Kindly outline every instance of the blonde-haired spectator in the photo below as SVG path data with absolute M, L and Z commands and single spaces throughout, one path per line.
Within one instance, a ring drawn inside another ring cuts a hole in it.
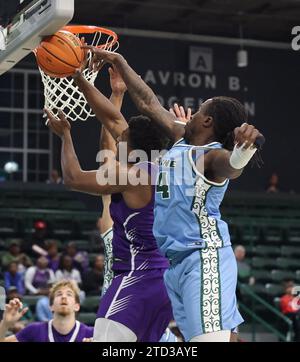
M 23 306 L 19 299 L 15 298 L 7 304 L 3 315 L 3 319 L 0 323 L 0 341 L 11 342 L 81 342 L 92 339 L 93 333 L 93 328 L 85 325 L 76 320 L 76 314 L 80 309 L 79 291 L 75 282 L 67 280 L 62 280 L 54 285 L 50 291 L 49 297 L 50 301 L 50 307 L 54 317 L 49 322 L 39 322 L 33 323 L 27 326 L 19 332 L 9 337 L 5 337 L 9 329 L 12 329 L 14 325 L 18 322 L 27 311 Z

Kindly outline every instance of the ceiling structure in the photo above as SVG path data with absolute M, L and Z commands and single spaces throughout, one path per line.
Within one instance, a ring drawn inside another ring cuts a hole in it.
M 72 22 L 87 24 L 106 26 L 114 28 L 139 29 L 205 35 L 228 37 L 239 37 L 242 28 L 243 38 L 283 42 L 290 42 L 292 37 L 291 30 L 295 25 L 300 25 L 300 0 L 75 0 L 75 15 Z

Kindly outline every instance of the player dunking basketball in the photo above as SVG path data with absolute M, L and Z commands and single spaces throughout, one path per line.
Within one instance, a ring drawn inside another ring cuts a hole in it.
M 154 166 L 150 163 L 138 163 L 134 161 L 127 162 L 129 156 L 124 154 L 126 162 L 122 162 L 107 158 L 98 171 L 82 171 L 75 153 L 70 132 L 70 125 L 63 115 L 57 120 L 47 111 L 50 129 L 62 138 L 62 166 L 65 183 L 73 189 L 98 195 L 112 194 L 110 213 L 114 222 L 112 243 L 113 251 L 113 267 L 114 277 L 110 286 L 101 300 L 94 331 L 94 341 L 139 341 L 158 342 L 172 318 L 171 306 L 163 280 L 163 275 L 168 265 L 168 261 L 159 252 L 152 230 L 153 226 L 154 188 L 151 184 L 151 170 Z M 134 117 L 127 123 L 118 109 L 93 86 L 78 73 L 75 80 L 98 118 L 117 142 L 126 142 L 128 146 L 128 155 L 131 150 L 142 149 L 151 160 L 151 150 L 157 150 L 164 149 L 168 140 L 164 133 L 147 117 Z M 135 177 L 138 173 L 147 183 L 133 184 L 127 181 Z M 113 145 L 111 141 L 103 147 L 113 152 Z M 123 176 L 127 182 L 120 182 Z M 115 73 L 111 70 L 111 77 Z M 120 160 L 118 153 L 116 157 Z
M 133 70 L 122 56 L 90 47 L 94 54 L 93 60 L 96 65 L 105 62 L 112 63 L 120 73 L 126 84 L 131 97 L 140 111 L 166 130 L 175 143 L 169 152 L 162 158 L 156 190 L 154 233 L 161 251 L 169 258 L 171 266 L 165 274 L 165 281 L 172 304 L 175 319 L 186 341 L 229 341 L 231 333 L 243 320 L 238 311 L 236 301 L 237 266 L 231 246 L 227 224 L 222 220 L 219 209 L 230 179 L 237 178 L 257 150 L 253 145 L 257 138 L 262 136 L 254 126 L 247 124 L 247 114 L 242 104 L 235 99 L 227 97 L 217 97 L 207 100 L 193 116 L 184 129 L 173 122 L 176 118 L 162 107 L 154 93 Z

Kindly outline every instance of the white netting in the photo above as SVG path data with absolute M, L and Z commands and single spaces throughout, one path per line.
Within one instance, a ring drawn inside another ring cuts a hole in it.
M 39 68 L 44 86 L 44 92 L 45 102 L 44 107 L 49 110 L 54 116 L 58 116 L 58 111 L 62 110 L 68 119 L 73 121 L 78 120 L 84 121 L 91 117 L 95 116 L 86 101 L 84 96 L 77 87 L 72 77 L 60 78 L 53 78 L 45 74 L 41 68 Z M 90 45 L 95 46 L 99 46 L 103 49 L 111 51 L 116 51 L 119 46 L 119 42 L 114 42 L 113 36 L 100 31 L 94 33 L 92 42 L 90 42 Z M 88 51 L 88 58 L 87 65 L 83 72 L 83 76 L 93 85 L 99 71 L 90 71 L 89 67 L 92 57 L 92 53 Z M 86 35 L 84 34 L 76 34 L 79 38 Z

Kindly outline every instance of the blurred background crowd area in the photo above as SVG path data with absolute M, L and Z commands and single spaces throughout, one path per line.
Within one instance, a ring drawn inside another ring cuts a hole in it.
M 78 318 L 85 323 L 93 325 L 100 299 L 104 273 L 104 246 L 99 225 L 99 218 L 101 214 L 101 198 L 85 196 L 75 192 L 67 191 L 61 179 L 58 184 L 50 182 L 44 184 L 2 183 L 0 187 L 0 284 L 6 288 L 8 300 L 18 296 L 30 307 L 29 311 L 15 328 L 22 328 L 33 321 L 51 319 L 48 295 L 49 289 L 54 282 L 64 278 L 76 280 L 81 291 L 81 308 Z M 245 324 L 240 327 L 241 335 L 243 339 L 292 340 L 299 338 L 299 310 L 291 310 L 293 287 L 300 284 L 300 207 L 300 196 L 267 190 L 263 193 L 247 193 L 239 191 L 229 192 L 222 205 L 223 218 L 228 222 L 239 271 L 238 297 L 239 307 L 245 319 Z

